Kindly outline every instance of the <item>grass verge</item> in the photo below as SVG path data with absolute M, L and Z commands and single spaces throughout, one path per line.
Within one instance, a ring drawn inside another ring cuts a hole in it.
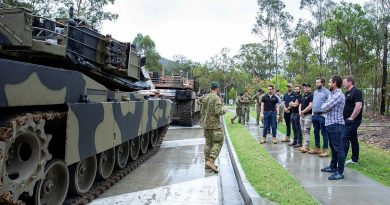
M 240 124 L 233 124 L 227 123 L 227 128 L 232 142 L 240 162 L 248 180 L 259 194 L 263 197 L 280 204 L 318 204 L 312 196 L 306 192 L 306 191 L 294 177 L 273 159 L 263 147 L 259 145 L 244 126 Z M 225 121 L 229 122 L 231 115 L 229 112 L 225 117 Z

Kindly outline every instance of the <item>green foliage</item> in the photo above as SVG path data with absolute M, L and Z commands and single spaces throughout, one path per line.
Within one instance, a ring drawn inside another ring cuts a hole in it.
M 146 64 L 145 66 L 148 71 L 156 71 L 161 72 L 162 65 L 161 65 L 160 61 L 161 57 L 159 53 L 156 51 L 155 47 L 156 47 L 155 43 L 151 38 L 149 35 L 144 36 L 144 35 L 140 33 L 133 39 L 133 44 L 139 46 L 140 51 L 146 58 Z
M 4 3 L 8 4 L 12 6 L 20 7 L 20 6 L 28 8 L 34 13 L 38 15 L 43 16 L 50 18 L 59 17 L 68 17 L 69 9 L 72 5 L 74 8 L 74 14 L 76 18 L 83 17 L 87 19 L 89 24 L 95 28 L 100 28 L 103 21 L 107 20 L 110 21 L 116 20 L 119 15 L 111 12 L 104 11 L 104 7 L 109 4 L 114 4 L 115 0 L 93 0 L 95 1 L 87 0 L 26 0 L 21 2 L 14 0 L 4 0 Z
M 228 94 L 229 99 L 235 99 L 236 97 L 236 90 L 233 88 L 235 87 L 231 88 Z
M 270 84 L 274 85 L 277 90 L 278 88 L 280 92 L 283 93 L 287 92 L 287 83 L 288 83 L 286 78 L 284 76 L 279 75 L 278 74 L 277 79 L 275 75 L 270 81 Z

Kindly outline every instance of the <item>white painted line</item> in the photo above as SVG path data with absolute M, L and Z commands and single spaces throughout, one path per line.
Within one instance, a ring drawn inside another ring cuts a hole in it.
M 201 145 L 205 144 L 205 139 L 203 138 L 196 138 L 194 139 L 176 140 L 167 141 L 163 141 L 163 142 L 160 148 L 168 148 L 175 147 L 186 146 Z
M 129 205 L 127 204 L 136 205 L 140 205 L 147 204 L 156 205 L 171 204 L 175 205 L 182 204 L 186 204 L 214 205 L 218 205 L 219 203 L 218 187 L 217 174 L 212 176 L 198 179 L 156 188 L 130 193 L 99 199 L 94 201 L 89 205 Z

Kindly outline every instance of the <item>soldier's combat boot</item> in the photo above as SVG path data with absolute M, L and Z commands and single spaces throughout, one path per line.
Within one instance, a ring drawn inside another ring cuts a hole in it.
M 215 160 L 211 158 L 206 162 L 206 166 L 207 166 L 213 171 L 216 173 L 220 172 L 219 171 L 215 164 L 214 163 Z
M 205 162 L 205 169 L 209 169 L 211 168 L 207 166 Z M 218 170 L 218 165 L 216 165 L 215 166 Z

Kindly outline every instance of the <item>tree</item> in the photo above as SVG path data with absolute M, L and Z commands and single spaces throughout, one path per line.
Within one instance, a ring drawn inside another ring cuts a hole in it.
M 325 41 L 323 34 L 323 28 L 322 26 L 325 21 L 328 17 L 330 13 L 330 11 L 334 8 L 336 4 L 331 0 L 301 0 L 300 5 L 300 9 L 305 9 L 309 11 L 314 18 L 315 22 L 315 23 L 310 26 L 311 30 L 311 35 L 313 35 L 312 39 L 313 37 L 314 41 L 317 36 L 318 38 L 318 49 L 319 63 L 321 67 L 323 64 L 324 54 L 323 56 L 324 51 L 324 47 Z
M 335 8 L 332 12 L 332 16 L 323 25 L 326 36 L 336 41 L 336 42 L 331 49 L 331 54 L 341 61 L 342 64 L 345 69 L 340 69 L 337 73 L 344 75 L 351 75 L 359 73 L 358 71 L 365 68 L 367 60 L 371 59 L 371 52 L 375 46 L 374 37 L 378 34 L 374 31 L 374 27 L 367 17 L 365 12 L 360 5 L 356 4 L 342 2 L 342 3 Z
M 69 9 L 72 5 L 75 10 L 75 18 L 83 17 L 87 19 L 89 24 L 95 28 L 100 28 L 103 21 L 106 20 L 112 21 L 118 19 L 118 14 L 112 13 L 113 12 L 104 11 L 104 7 L 109 4 L 114 4 L 115 0 L 26 0 L 21 3 L 15 0 L 4 0 L 4 2 L 12 6 L 23 6 L 31 9 L 33 13 L 38 15 L 43 16 L 50 18 L 57 17 L 68 17 Z
M 234 87 L 232 87 L 229 92 L 228 95 L 229 99 L 235 99 L 236 97 L 236 89 L 235 91 Z
M 137 34 L 132 43 L 138 46 L 140 51 L 146 58 L 146 62 L 145 66 L 148 71 L 156 71 L 161 72 L 162 65 L 161 65 L 160 61 L 161 57 L 159 53 L 156 51 L 155 47 L 155 42 L 148 35 L 144 36 L 142 36 L 144 35 L 140 33 L 138 34 Z
M 263 79 L 269 78 L 271 77 L 271 73 L 267 68 L 267 59 L 270 57 L 266 47 L 259 43 L 252 43 L 248 44 L 244 44 L 240 47 L 239 54 L 235 57 L 240 63 L 243 70 L 249 73 L 251 73 L 252 77 L 252 78 L 257 77 L 259 77 Z
M 270 72 L 275 71 L 275 75 L 278 76 L 279 71 L 278 54 L 278 50 L 281 45 L 280 38 L 287 38 L 289 33 L 289 22 L 292 21 L 292 16 L 288 12 L 284 11 L 286 5 L 280 0 L 258 0 L 259 10 L 258 14 L 256 18 L 256 23 L 253 27 L 252 32 L 258 35 L 264 42 L 268 48 L 268 54 L 271 58 L 268 58 L 268 68 Z M 262 34 L 265 33 L 266 35 Z

